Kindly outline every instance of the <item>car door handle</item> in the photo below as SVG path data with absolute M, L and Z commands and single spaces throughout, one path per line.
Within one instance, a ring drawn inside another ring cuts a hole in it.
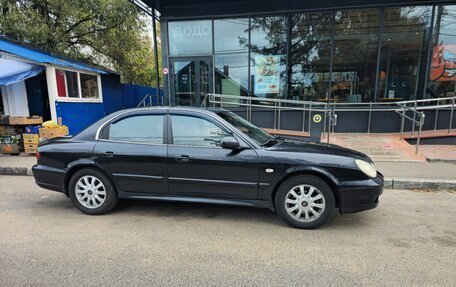
M 190 156 L 186 155 L 182 155 L 180 156 L 175 158 L 176 161 L 183 162 L 188 162 L 191 158 Z
M 114 152 L 110 151 L 106 151 L 106 152 L 99 154 L 103 157 L 112 157 L 114 156 Z

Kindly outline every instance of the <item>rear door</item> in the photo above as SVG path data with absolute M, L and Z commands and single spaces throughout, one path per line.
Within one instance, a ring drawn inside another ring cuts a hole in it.
M 167 147 L 164 143 L 165 133 L 165 111 L 159 112 L 146 112 L 129 114 L 116 119 L 104 127 L 100 134 L 100 138 L 95 147 L 96 161 L 114 180 L 120 192 L 145 193 L 160 195 L 168 195 L 167 172 Z

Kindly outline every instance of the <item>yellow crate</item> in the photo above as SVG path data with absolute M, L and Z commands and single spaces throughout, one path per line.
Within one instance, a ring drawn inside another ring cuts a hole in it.
M 64 136 L 68 135 L 68 127 L 66 126 L 60 126 L 56 128 L 40 128 L 39 131 L 39 137 L 42 138 L 51 138 Z
M 38 116 L 33 116 L 31 117 L 10 117 L 9 120 L 9 124 L 12 125 L 28 125 L 39 124 L 43 123 L 43 121 L 42 117 Z
M 38 144 L 28 144 L 24 143 L 24 152 L 27 153 L 35 153 L 37 152 Z
M 39 142 L 39 135 L 37 134 L 23 134 L 23 135 L 24 144 L 38 144 Z

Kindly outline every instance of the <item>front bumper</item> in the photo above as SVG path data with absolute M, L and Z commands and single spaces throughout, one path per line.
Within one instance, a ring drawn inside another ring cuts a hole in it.
M 384 186 L 384 179 L 382 174 L 378 173 L 377 177 L 374 179 L 370 179 L 354 181 L 347 181 L 339 183 L 340 201 L 340 205 L 339 209 L 341 214 L 346 213 L 352 213 L 370 209 L 377 207 L 379 202 L 379 196 L 382 194 Z

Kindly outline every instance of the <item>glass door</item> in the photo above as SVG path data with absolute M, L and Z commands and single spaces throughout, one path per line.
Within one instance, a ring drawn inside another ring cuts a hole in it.
M 175 58 L 171 59 L 171 95 L 174 100 L 174 104 L 177 106 L 200 106 L 208 93 L 212 92 L 212 74 L 213 70 L 212 65 L 212 57 L 191 57 L 187 58 Z

